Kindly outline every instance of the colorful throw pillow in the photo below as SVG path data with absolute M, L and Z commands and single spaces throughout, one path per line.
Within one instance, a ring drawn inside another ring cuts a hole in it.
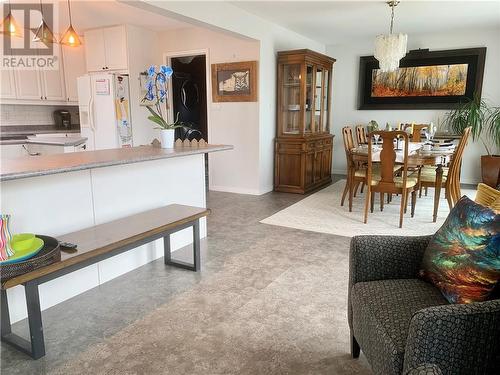
M 457 203 L 442 226 L 432 238 L 424 254 L 420 272 L 421 276 L 435 285 L 450 303 L 467 303 L 487 300 L 500 279 L 500 215 L 491 209 L 476 203 L 464 196 Z

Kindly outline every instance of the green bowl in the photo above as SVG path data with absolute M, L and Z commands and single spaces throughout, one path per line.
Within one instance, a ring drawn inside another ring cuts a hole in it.
M 32 247 L 35 239 L 35 235 L 31 233 L 19 233 L 21 234 L 17 234 L 13 235 L 12 240 L 11 238 L 10 244 L 14 252 L 26 251 Z

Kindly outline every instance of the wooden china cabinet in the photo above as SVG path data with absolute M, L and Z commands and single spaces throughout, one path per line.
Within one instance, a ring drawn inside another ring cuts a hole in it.
M 333 137 L 330 133 L 330 122 L 332 67 L 336 59 L 305 49 L 278 52 L 278 78 L 277 137 L 275 141 L 275 190 L 284 192 L 305 193 L 331 182 L 331 174 Z

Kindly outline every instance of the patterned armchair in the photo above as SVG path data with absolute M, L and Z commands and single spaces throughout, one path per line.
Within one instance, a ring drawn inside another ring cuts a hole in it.
M 386 375 L 395 374 L 415 375 L 420 374 L 500 374 L 500 299 L 470 304 L 449 304 L 433 285 L 417 278 L 419 267 L 430 237 L 359 236 L 352 238 L 350 252 L 350 272 L 348 296 L 348 317 L 351 334 L 351 356 L 356 359 L 362 349 L 374 373 Z

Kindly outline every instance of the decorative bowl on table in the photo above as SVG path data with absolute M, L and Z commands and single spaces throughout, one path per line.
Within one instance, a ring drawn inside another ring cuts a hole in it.
M 0 262 L 1 265 L 16 263 L 29 259 L 36 255 L 44 246 L 44 241 L 40 238 L 31 233 L 22 233 L 13 235 L 11 240 L 8 245 L 9 245 L 13 253 L 7 259 Z
M 27 273 L 39 268 L 43 267 L 60 260 L 61 253 L 60 252 L 60 248 L 58 240 L 52 237 L 41 235 L 34 235 L 34 239 L 27 251 L 30 250 L 35 253 L 28 257 L 20 255 L 15 262 L 9 262 L 10 258 L 6 261 L 0 262 L 0 270 L 1 282 L 3 282 L 14 277 Z M 41 248 L 34 250 L 37 243 L 39 245 L 41 240 Z

